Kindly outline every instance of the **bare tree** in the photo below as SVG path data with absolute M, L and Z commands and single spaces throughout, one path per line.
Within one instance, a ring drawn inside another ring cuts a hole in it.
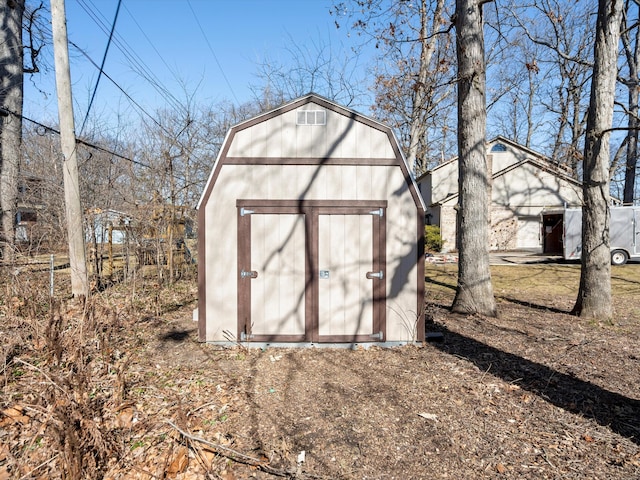
M 459 246 L 459 265 L 457 290 L 452 307 L 452 311 L 493 316 L 497 314 L 491 279 L 489 263 L 489 237 L 490 175 L 486 159 L 485 139 L 486 133 L 486 117 L 484 40 L 482 14 L 482 0 L 458 0 L 456 7 L 456 45 L 458 65 L 458 99 L 459 201 L 457 235 Z
M 24 156 L 21 168 L 21 175 L 32 180 L 37 186 L 36 191 L 26 192 L 28 196 L 23 199 L 24 206 L 30 215 L 25 219 L 21 219 L 23 224 L 19 227 L 24 229 L 21 241 L 26 252 L 35 254 L 39 253 L 65 251 L 66 227 L 64 209 L 64 199 L 60 152 L 58 135 L 40 126 L 27 124 L 24 133 L 23 150 Z
M 271 54 L 258 64 L 257 78 L 259 82 L 251 86 L 254 96 L 253 103 L 261 111 L 271 110 L 293 99 L 313 92 L 350 107 L 358 106 L 363 99 L 365 91 L 360 73 L 358 56 L 338 53 L 332 43 L 319 40 L 303 46 L 291 38 L 289 47 L 281 54 L 288 57 L 286 62 L 281 62 L 276 54 Z
M 531 149 L 535 133 L 541 129 L 544 119 L 544 110 L 541 92 L 543 85 L 551 81 L 552 74 L 549 69 L 541 69 L 540 61 L 542 47 L 526 39 L 519 28 L 510 26 L 507 19 L 494 17 L 495 45 L 492 61 L 487 60 L 487 101 L 488 129 L 494 133 L 489 136 L 500 135 L 505 136 Z M 540 140 L 538 133 L 536 140 Z
M 639 39 L 640 33 L 640 18 L 637 2 L 627 0 L 625 7 L 626 24 L 630 27 L 623 29 L 621 36 L 627 67 L 627 77 L 619 79 L 627 87 L 628 97 L 627 115 L 628 119 L 628 132 L 626 138 L 626 159 L 624 173 L 623 203 L 628 204 L 633 204 L 635 196 L 635 181 L 638 158 L 638 129 L 640 128 L 639 107 L 640 74 L 639 70 L 640 56 L 640 43 Z M 632 16 L 632 8 L 635 8 L 635 16 Z
M 450 154 L 450 142 L 454 137 L 455 125 L 453 66 L 453 42 L 450 32 L 452 25 L 448 18 L 450 2 L 443 0 L 420 0 L 416 2 L 387 2 L 383 0 L 351 0 L 337 3 L 333 11 L 339 24 L 344 16 L 353 21 L 350 28 L 363 36 L 363 42 L 367 45 L 375 44 L 380 53 L 373 73 L 375 100 L 372 110 L 377 117 L 395 129 L 410 166 L 414 168 L 416 175 L 423 173 L 431 164 L 439 163 L 441 158 Z
M 609 141 L 612 123 L 617 72 L 618 48 L 622 15 L 624 5 L 622 0 L 599 0 L 595 43 L 593 72 L 585 143 L 583 189 L 582 250 L 582 262 L 580 286 L 574 312 L 583 317 L 609 319 L 612 315 L 611 288 L 610 241 L 609 224 L 610 220 Z
M 0 108 L 0 179 L 0 199 L 2 234 L 4 241 L 2 249 L 2 255 L 5 261 L 10 261 L 14 256 L 13 246 L 15 233 L 14 227 L 18 189 L 18 177 L 21 154 L 22 132 L 23 72 L 22 20 L 25 6 L 24 0 L 4 1 L 0 7 Z
M 238 106 L 226 103 L 208 106 L 200 106 L 195 103 L 193 93 L 185 92 L 186 97 L 180 108 L 158 111 L 153 121 L 146 121 L 140 129 L 144 132 L 136 148 L 140 151 L 139 164 L 134 166 L 132 182 L 136 185 L 135 206 L 134 212 L 138 224 L 142 226 L 144 231 L 141 238 L 156 262 L 159 279 L 172 282 L 180 271 L 177 267 L 180 263 L 175 253 L 183 254 L 186 230 L 195 216 L 195 208 L 225 135 L 231 126 L 259 112 L 257 103 Z
M 552 142 L 551 157 L 560 163 L 568 165 L 576 178 L 579 177 L 582 159 L 582 145 L 586 123 L 587 97 L 592 64 L 590 58 L 593 42 L 593 29 L 585 28 L 590 22 L 594 7 L 588 2 L 567 2 L 563 0 L 537 0 L 531 4 L 524 5 L 519 2 L 510 8 L 510 18 L 529 41 L 545 50 L 544 53 L 528 62 L 535 61 L 535 66 L 545 72 L 552 72 L 541 86 L 540 99 L 547 112 L 548 135 Z

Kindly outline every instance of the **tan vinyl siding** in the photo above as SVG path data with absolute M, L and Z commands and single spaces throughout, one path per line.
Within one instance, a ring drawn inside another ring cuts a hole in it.
M 230 277 L 229 272 L 237 271 L 237 239 L 235 197 L 230 194 L 222 183 L 219 189 L 214 190 L 205 212 L 206 217 L 207 231 L 205 238 L 205 247 L 206 257 L 198 260 L 206 264 L 206 315 L 216 320 L 206 322 L 206 339 L 225 341 L 224 330 L 230 331 L 235 337 L 237 321 L 237 282 L 229 281 Z
M 403 180 L 398 168 L 386 172 L 386 194 L 389 201 L 387 215 L 387 335 L 404 340 L 415 337 L 415 327 L 418 316 L 425 314 L 417 310 L 414 300 L 417 294 L 416 284 L 413 280 L 417 274 L 417 266 L 415 260 L 417 239 L 416 235 L 414 205 L 407 184 Z M 378 174 L 384 173 L 377 170 Z M 421 257 L 418 261 L 424 261 Z

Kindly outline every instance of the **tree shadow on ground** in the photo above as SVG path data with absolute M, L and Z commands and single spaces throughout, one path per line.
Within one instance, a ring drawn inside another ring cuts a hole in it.
M 562 309 L 534 303 L 527 301 L 523 301 L 515 298 L 504 296 L 496 296 L 496 299 L 501 299 L 511 303 L 523 306 L 529 308 L 553 313 L 566 314 L 572 314 L 571 310 Z
M 161 341 L 171 341 L 176 343 L 185 341 L 196 332 L 195 328 L 185 330 L 172 330 L 160 336 Z
M 444 352 L 470 361 L 480 369 L 509 382 L 515 383 L 522 388 L 567 411 L 589 418 L 640 445 L 640 401 L 605 389 L 592 383 L 555 370 L 547 366 L 495 348 L 471 338 L 450 330 L 439 324 L 431 324 L 428 329 L 443 333 L 446 341 L 432 344 Z

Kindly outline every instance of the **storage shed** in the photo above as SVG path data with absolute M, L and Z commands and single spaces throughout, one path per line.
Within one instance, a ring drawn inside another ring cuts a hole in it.
M 194 317 L 198 318 L 200 341 L 266 344 L 396 344 L 424 340 L 424 205 L 391 129 L 369 118 L 312 93 L 229 129 L 198 205 L 199 305 Z

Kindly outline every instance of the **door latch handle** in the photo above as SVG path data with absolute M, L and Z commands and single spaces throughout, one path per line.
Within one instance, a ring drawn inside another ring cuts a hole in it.
M 257 278 L 258 274 L 258 272 L 256 271 L 249 271 L 241 270 L 240 274 L 241 278 Z
M 382 280 L 384 277 L 383 271 L 381 270 L 378 272 L 367 272 L 366 277 L 367 279 L 371 279 L 376 278 Z

